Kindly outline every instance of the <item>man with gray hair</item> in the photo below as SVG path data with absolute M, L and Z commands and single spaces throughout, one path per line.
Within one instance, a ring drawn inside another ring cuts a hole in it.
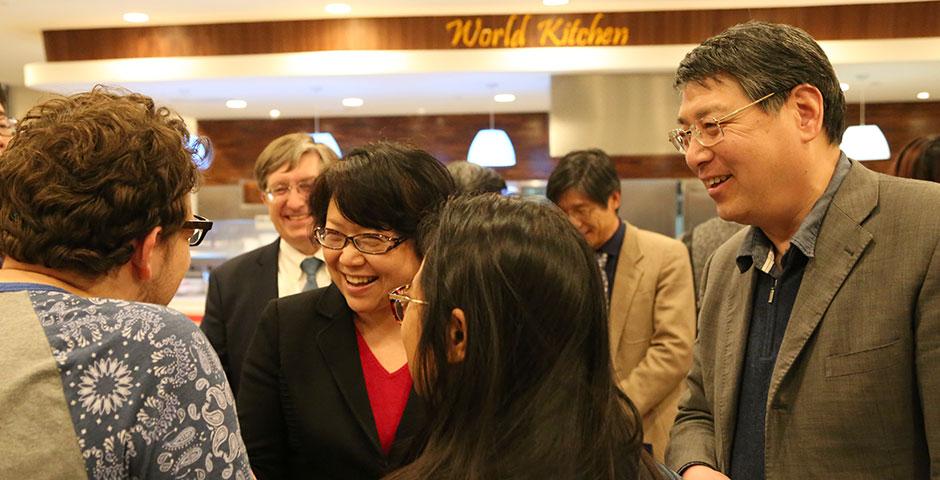
M 923 479 L 940 476 L 940 343 L 940 216 L 925 213 L 940 210 L 940 186 L 877 174 L 845 156 L 839 147 L 844 125 L 845 100 L 831 64 L 819 45 L 804 31 L 787 25 L 752 22 L 733 27 L 692 49 L 679 66 L 674 83 L 682 95 L 677 128 L 669 138 L 706 187 L 722 219 L 750 225 L 717 249 L 703 272 L 699 335 L 687 384 L 689 391 L 681 403 L 666 461 L 687 479 L 840 478 L 865 479 Z
M 233 393 L 237 396 L 242 366 L 249 344 L 263 309 L 270 300 L 329 285 L 330 281 L 319 246 L 311 239 L 313 220 L 308 203 L 313 182 L 323 169 L 338 159 L 328 146 L 315 143 L 307 133 L 294 133 L 275 138 L 261 153 L 255 163 L 255 177 L 271 220 L 280 237 L 274 242 L 231 259 L 211 272 L 205 314 L 201 327 L 218 354 L 229 378 Z

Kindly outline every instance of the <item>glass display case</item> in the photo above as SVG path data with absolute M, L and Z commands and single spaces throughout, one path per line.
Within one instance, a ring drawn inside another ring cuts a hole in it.
M 192 262 L 189 270 L 169 306 L 187 315 L 198 323 L 203 318 L 210 271 L 229 259 L 274 241 L 277 237 L 277 233 L 267 215 L 257 215 L 251 219 L 231 219 L 215 220 L 212 228 L 201 245 L 191 249 Z

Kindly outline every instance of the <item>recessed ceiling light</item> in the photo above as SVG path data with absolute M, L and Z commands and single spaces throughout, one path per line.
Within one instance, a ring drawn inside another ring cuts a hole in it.
M 231 99 L 227 100 L 225 104 L 227 108 L 234 109 L 243 109 L 247 107 L 247 103 L 245 100 L 237 99 Z
M 281 115 L 281 111 L 277 109 L 270 109 L 269 114 L 270 118 L 275 119 L 279 118 Z
M 848 83 L 842 82 L 841 81 L 840 86 L 841 90 L 844 92 L 848 91 L 850 89 L 850 85 Z
M 498 103 L 510 103 L 516 101 L 516 97 L 514 94 L 504 93 L 502 94 L 498 94 L 494 96 L 494 101 Z
M 543 0 L 543 5 L 546 6 L 558 6 L 567 5 L 569 2 L 569 0 Z
M 349 4 L 343 3 L 330 3 L 325 6 L 325 11 L 328 13 L 338 15 L 347 14 L 351 12 L 352 8 Z
M 130 12 L 123 14 L 123 18 L 126 22 L 133 23 L 145 23 L 149 21 L 149 15 L 145 13 L 137 12 Z
M 930 93 L 926 91 L 923 91 L 916 94 L 916 97 L 921 100 L 926 100 L 930 98 Z
M 342 99 L 342 105 L 346 107 L 356 108 L 361 107 L 364 103 L 363 99 L 354 97 L 351 97 Z

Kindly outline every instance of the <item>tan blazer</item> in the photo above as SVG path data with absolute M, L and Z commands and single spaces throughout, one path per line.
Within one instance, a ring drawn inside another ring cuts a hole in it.
M 940 477 L 940 243 L 940 185 L 879 175 L 854 162 L 831 204 L 821 226 L 814 256 L 807 265 L 771 378 L 765 419 L 765 470 L 767 479 L 923 479 Z M 667 464 L 676 470 L 692 462 L 703 462 L 724 472 L 728 469 L 755 274 L 753 268 L 741 274 L 734 261 L 745 234 L 744 230 L 718 249 L 705 270 L 702 303 L 694 360 L 667 453 Z
M 632 400 L 643 419 L 644 441 L 653 445 L 654 457 L 663 461 L 668 435 L 676 414 L 678 401 L 683 389 L 683 380 L 690 369 L 695 331 L 695 297 L 689 256 L 683 244 L 677 240 L 627 224 L 612 289 L 609 324 L 610 329 L 611 352 L 618 385 Z

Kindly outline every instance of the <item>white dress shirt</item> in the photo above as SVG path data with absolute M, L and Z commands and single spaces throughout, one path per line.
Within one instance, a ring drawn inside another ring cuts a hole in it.
M 278 296 L 282 297 L 302 292 L 307 280 L 307 276 L 300 267 L 301 262 L 308 256 L 293 247 L 282 238 L 279 243 L 278 268 Z M 317 287 L 323 287 L 328 285 L 332 282 L 324 261 L 316 271 L 316 281 Z M 322 247 L 312 256 L 323 261 Z

